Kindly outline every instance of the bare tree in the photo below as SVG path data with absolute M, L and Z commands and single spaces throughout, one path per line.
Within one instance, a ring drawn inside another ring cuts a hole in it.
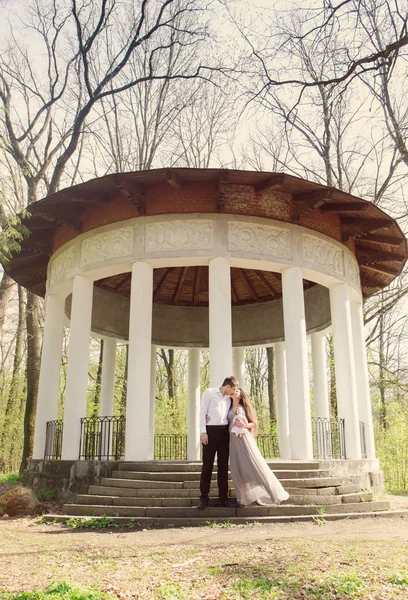
M 32 3 L 23 3 L 17 12 L 9 17 L 13 21 L 9 37 L 0 57 L 0 99 L 3 109 L 0 126 L 0 137 L 3 150 L 11 157 L 25 181 L 27 205 L 36 201 L 40 194 L 56 192 L 69 169 L 78 170 L 75 159 L 94 108 L 102 100 L 153 80 L 187 80 L 211 75 L 213 67 L 204 66 L 200 60 L 200 48 L 208 38 L 208 27 L 202 3 L 197 0 L 142 0 L 137 6 L 131 1 L 120 3 L 115 0 L 90 1 L 74 0 L 68 5 L 54 0 L 36 1 Z M 31 451 L 38 385 L 41 331 L 39 327 L 41 307 L 40 298 L 29 292 L 27 318 L 27 401 L 25 421 L 25 439 L 22 469 Z M 154 69 L 157 62 L 163 65 L 164 58 L 179 48 L 188 60 L 179 62 L 178 67 L 171 73 Z M 145 71 L 139 74 L 131 73 L 130 60 L 135 54 L 146 55 Z M 65 223 L 75 217 L 70 213 L 64 215 Z M 38 54 L 42 60 L 36 61 Z

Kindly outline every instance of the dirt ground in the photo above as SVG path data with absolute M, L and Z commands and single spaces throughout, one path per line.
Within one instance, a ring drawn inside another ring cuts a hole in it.
M 40 524 L 38 518 L 0 518 L 0 590 L 19 592 L 42 589 L 54 582 L 66 581 L 73 584 L 94 585 L 120 599 L 143 598 L 200 598 L 209 600 L 237 598 L 379 598 L 408 598 L 408 584 L 401 589 L 386 583 L 402 570 L 408 574 L 408 517 L 328 521 L 319 526 L 315 523 L 300 523 L 193 527 L 189 528 L 136 530 L 132 529 L 73 530 L 58 524 Z M 367 595 L 301 595 L 292 579 L 299 576 L 299 559 L 302 565 L 306 589 L 317 589 L 315 581 L 324 582 L 326 577 L 347 577 L 360 575 L 373 594 Z M 266 568 L 271 581 L 278 580 L 282 595 L 261 595 L 259 580 Z M 395 496 L 392 500 L 393 508 L 408 508 L 408 498 Z M 236 592 L 244 572 L 246 585 L 255 586 L 252 592 Z M 382 562 L 373 569 L 373 557 Z M 384 573 L 385 581 L 379 580 L 379 573 Z

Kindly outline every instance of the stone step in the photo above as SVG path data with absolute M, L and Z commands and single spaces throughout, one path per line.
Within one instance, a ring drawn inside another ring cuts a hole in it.
M 174 482 L 195 481 L 199 481 L 201 473 L 200 471 L 191 471 L 187 472 L 183 471 L 179 472 L 174 471 L 170 472 L 165 472 L 131 471 L 127 470 L 127 471 L 116 470 L 112 472 L 112 478 L 117 479 L 124 478 L 124 473 L 126 479 L 130 479 L 156 481 L 169 481 Z M 329 471 L 317 470 L 305 470 L 301 471 L 293 470 L 274 470 L 273 472 L 278 479 L 300 479 L 322 477 L 329 477 Z M 211 479 L 216 480 L 218 474 L 214 471 Z
M 100 484 L 104 486 L 110 486 L 114 485 L 115 487 L 132 488 L 152 489 L 156 488 L 179 489 L 183 489 L 183 483 L 181 482 L 148 481 L 144 480 L 140 481 L 132 479 L 124 479 L 100 478 Z
M 245 518 L 249 517 L 294 516 L 312 515 L 323 518 L 330 514 L 360 513 L 378 511 L 387 511 L 390 507 L 389 501 L 377 501 L 322 506 L 322 513 L 315 505 L 301 506 L 290 505 L 272 506 L 260 506 L 240 508 L 208 507 L 202 511 L 194 507 L 154 507 L 120 506 L 115 505 L 109 506 L 96 504 L 92 505 L 64 504 L 64 514 L 74 516 L 103 516 L 114 517 L 119 516 L 135 518 L 148 517 L 157 519 L 168 518 L 204 518 L 208 519 L 221 518 L 228 520 L 232 517 L 238 517 Z
M 284 488 L 329 488 L 344 485 L 344 478 L 336 477 L 322 477 L 320 478 L 292 479 L 281 479 L 280 481 Z M 182 484 L 185 489 L 195 488 L 199 488 L 199 481 L 192 480 L 194 481 L 186 481 Z M 233 485 L 231 480 L 229 485 Z
M 185 495 L 181 497 L 177 494 L 162 496 L 157 494 L 153 495 L 151 494 L 140 496 L 119 496 L 112 493 L 111 495 L 89 494 L 79 494 L 76 499 L 76 504 L 87 505 L 123 506 L 168 507 L 193 507 L 198 504 L 199 498 L 195 494 Z M 339 495 L 330 495 L 326 496 L 318 495 L 313 496 L 309 495 L 296 495 L 292 496 L 282 504 L 289 505 L 305 506 L 310 505 L 317 506 L 361 502 L 370 502 L 373 498 L 373 494 L 369 492 L 361 492 L 357 494 Z M 217 498 L 213 497 L 210 502 L 210 506 L 215 505 Z M 236 499 L 231 497 L 233 501 Z
M 88 490 L 88 494 L 104 496 L 129 497 L 142 497 L 155 498 L 166 497 L 170 498 L 197 497 L 197 490 L 193 489 L 171 489 L 152 488 L 147 489 L 143 488 L 125 487 L 97 486 L 91 485 Z M 210 497 L 217 497 L 218 493 L 216 488 L 210 490 Z M 233 490 L 231 487 L 230 494 Z
M 359 485 L 350 485 L 352 484 L 348 485 L 338 486 L 336 489 L 336 493 L 341 495 L 346 494 L 358 493 L 362 491 Z
M 168 507 L 195 507 L 198 503 L 199 499 L 195 497 L 173 498 L 165 497 L 159 498 L 161 497 L 125 497 L 109 496 L 87 495 L 78 495 L 75 503 L 83 505 L 126 506 L 151 507 L 151 506 Z M 216 499 L 212 499 L 214 504 Z
M 132 462 L 118 461 L 118 470 L 123 471 L 169 472 L 178 471 L 201 471 L 202 461 L 154 461 Z M 295 461 L 273 460 L 266 460 L 272 470 L 318 470 L 321 464 L 317 461 Z
M 408 510 L 379 511 L 373 510 L 365 513 L 354 512 L 335 514 L 315 515 L 286 515 L 262 517 L 227 517 L 213 518 L 209 519 L 205 516 L 188 518 L 162 518 L 140 517 L 136 519 L 133 517 L 114 517 L 114 520 L 118 527 L 123 526 L 158 527 L 207 526 L 213 524 L 223 524 L 227 522 L 231 525 L 243 525 L 253 523 L 266 524 L 277 523 L 300 522 L 314 522 L 318 519 L 323 519 L 326 521 L 331 521 L 343 519 L 375 518 L 394 517 L 399 518 L 404 517 L 408 518 Z M 45 522 L 56 523 L 65 523 L 73 518 L 72 515 L 48 514 L 43 517 Z M 99 519 L 103 519 L 104 517 L 93 516 L 95 517 L 84 517 L 92 520 Z
M 333 495 L 337 495 L 337 491 L 338 487 L 333 487 L 311 488 L 306 488 L 302 487 L 294 488 L 296 487 L 285 486 L 285 490 L 292 496 L 301 495 L 313 496 L 320 495 L 326 495 L 324 496 Z

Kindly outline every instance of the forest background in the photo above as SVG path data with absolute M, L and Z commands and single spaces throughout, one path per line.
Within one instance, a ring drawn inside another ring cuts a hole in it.
M 264 4 L 255 0 L 0 0 L 2 15 L 0 43 L 0 260 L 3 265 L 26 233 L 19 220 L 27 205 L 56 190 L 110 173 L 165 167 L 227 168 L 285 172 L 343 190 L 371 201 L 392 215 L 406 233 L 408 209 L 405 188 L 408 178 L 408 45 L 406 4 L 395 0 L 280 2 Z M 407 269 L 389 287 L 364 304 L 371 391 L 378 454 L 389 491 L 408 491 L 408 408 Z M 0 471 L 10 472 L 23 469 L 32 450 L 43 322 L 43 300 L 14 283 L 3 270 L 0 288 Z M 156 433 L 187 433 L 187 352 L 161 348 L 157 349 Z M 274 348 L 255 348 L 246 350 L 246 387 L 255 404 L 262 433 L 275 432 Z M 89 367 L 88 415 L 97 414 L 99 409 L 103 341 L 92 338 Z M 124 414 L 126 393 L 127 347 L 119 344 L 116 364 L 115 415 Z M 327 335 L 328 381 L 332 416 L 336 418 L 336 389 L 331 338 Z M 59 414 L 62 418 L 69 336 L 66 330 L 62 355 Z M 202 390 L 208 385 L 208 353 L 202 352 Z M 314 376 L 310 371 L 312 401 Z

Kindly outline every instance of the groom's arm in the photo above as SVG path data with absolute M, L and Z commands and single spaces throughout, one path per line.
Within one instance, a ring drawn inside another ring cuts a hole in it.
M 201 401 L 200 413 L 199 414 L 200 438 L 201 442 L 204 446 L 208 444 L 208 437 L 206 427 L 206 418 L 210 401 L 210 395 L 207 389 L 203 394 Z

